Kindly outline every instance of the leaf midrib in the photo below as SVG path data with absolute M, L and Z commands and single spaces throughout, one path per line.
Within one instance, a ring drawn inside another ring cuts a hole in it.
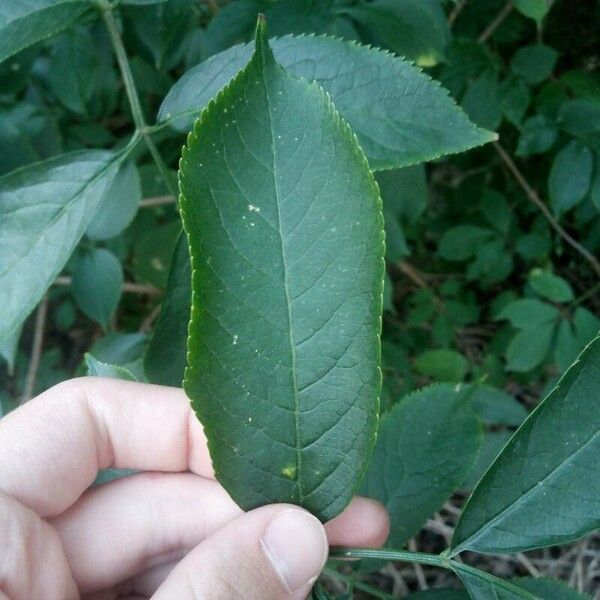
M 297 359 L 293 333 L 291 299 L 289 291 L 289 284 L 286 252 L 283 240 L 281 220 L 280 193 L 276 169 L 275 134 L 273 128 L 273 118 L 269 94 L 264 75 L 267 57 L 265 55 L 264 47 L 261 47 L 261 54 L 262 68 L 261 79 L 264 87 L 269 117 L 269 126 L 271 137 L 271 152 L 273 159 L 273 181 L 275 190 L 278 224 L 277 230 L 279 238 L 283 269 L 284 279 L 283 283 L 286 302 L 291 359 L 292 381 L 294 400 L 294 429 L 296 456 L 296 485 L 298 492 L 298 503 L 302 503 L 304 499 L 301 477 L 302 459 L 302 449 L 300 435 L 300 425 L 299 421 L 300 411 L 296 363 Z

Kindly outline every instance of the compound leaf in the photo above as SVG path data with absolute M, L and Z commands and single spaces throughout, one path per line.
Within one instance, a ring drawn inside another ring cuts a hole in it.
M 600 526 L 600 478 L 596 476 L 600 450 L 600 338 L 596 338 L 584 351 L 549 395 L 524 422 L 487 472 L 469 499 L 457 526 L 453 542 L 453 555 L 466 549 L 486 553 L 516 552 L 570 542 Z
M 410 63 L 387 52 L 330 37 L 289 35 L 271 42 L 276 59 L 291 74 L 320 84 L 330 95 L 338 111 L 354 130 L 372 168 L 376 170 L 410 165 L 430 160 L 442 155 L 461 152 L 495 139 L 495 134 L 474 125 L 450 97 L 447 91 Z M 223 86 L 247 63 L 252 51 L 249 44 L 233 47 L 192 68 L 173 86 L 160 108 L 159 120 L 171 122 L 172 126 L 181 131 L 187 131 L 194 119 Z
M 71 153 L 25 167 L 0 177 L 0 203 L 2 214 L 0 221 L 0 305 L 3 309 L 0 324 L 0 339 L 5 339 L 23 322 L 59 273 L 92 219 L 117 171 L 120 154 L 104 151 L 86 151 Z
M 381 202 L 376 185 L 354 136 L 321 88 L 289 74 L 276 63 L 265 37 L 264 24 L 258 23 L 256 50 L 247 66 L 203 113 L 184 147 L 180 170 L 181 210 L 191 252 L 193 301 L 184 388 L 204 426 L 217 477 L 241 508 L 248 509 L 268 503 L 286 501 L 304 506 L 323 521 L 336 515 L 347 505 L 359 484 L 374 446 L 381 376 L 379 368 L 384 242 Z

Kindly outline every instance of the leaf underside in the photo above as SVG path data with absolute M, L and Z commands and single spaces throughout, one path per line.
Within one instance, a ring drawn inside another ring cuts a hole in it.
M 366 468 L 375 439 L 381 375 L 379 370 L 384 242 L 381 202 L 377 187 L 355 137 L 319 87 L 291 76 L 275 62 L 260 25 L 256 51 L 248 65 L 203 113 L 187 141 L 180 167 L 181 212 L 191 251 L 193 299 L 184 387 L 205 429 L 217 478 L 241 507 L 247 510 L 271 502 L 290 502 L 303 506 L 324 521 L 333 517 L 349 503 Z
M 337 110 L 354 130 L 373 170 L 401 167 L 434 159 L 440 156 L 464 151 L 496 139 L 495 134 L 474 125 L 445 89 L 409 62 L 382 50 L 325 36 L 288 36 L 271 40 L 276 59 L 291 74 L 319 84 L 330 94 Z M 160 108 L 159 121 L 170 120 L 173 127 L 186 132 L 194 119 L 223 86 L 247 63 L 252 51 L 251 44 L 233 47 L 192 68 L 172 88 Z

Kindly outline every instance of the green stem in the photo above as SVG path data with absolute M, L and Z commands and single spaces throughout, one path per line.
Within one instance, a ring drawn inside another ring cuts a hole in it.
M 173 184 L 167 167 L 150 135 L 151 129 L 147 127 L 128 59 L 118 27 L 116 20 L 112 12 L 112 6 L 105 0 L 99 0 L 98 5 L 102 12 L 103 18 L 109 34 L 113 48 L 115 52 L 131 110 L 136 129 L 142 136 L 171 194 L 177 198 L 177 190 Z
M 364 558 L 375 559 L 390 561 L 400 561 L 417 563 L 427 565 L 431 565 L 447 569 L 451 568 L 449 560 L 443 556 L 395 549 L 373 549 L 350 548 L 346 549 L 338 549 L 331 552 L 330 559 Z

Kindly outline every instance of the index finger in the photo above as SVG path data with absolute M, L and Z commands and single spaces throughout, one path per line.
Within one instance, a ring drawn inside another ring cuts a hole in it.
M 0 491 L 17 499 L 44 517 L 58 515 L 75 502 L 94 480 L 99 469 L 111 467 L 156 471 L 178 472 L 190 470 L 200 475 L 212 477 L 212 467 L 203 430 L 195 416 L 183 391 L 179 389 L 103 378 L 89 377 L 67 381 L 52 388 L 0 420 Z

